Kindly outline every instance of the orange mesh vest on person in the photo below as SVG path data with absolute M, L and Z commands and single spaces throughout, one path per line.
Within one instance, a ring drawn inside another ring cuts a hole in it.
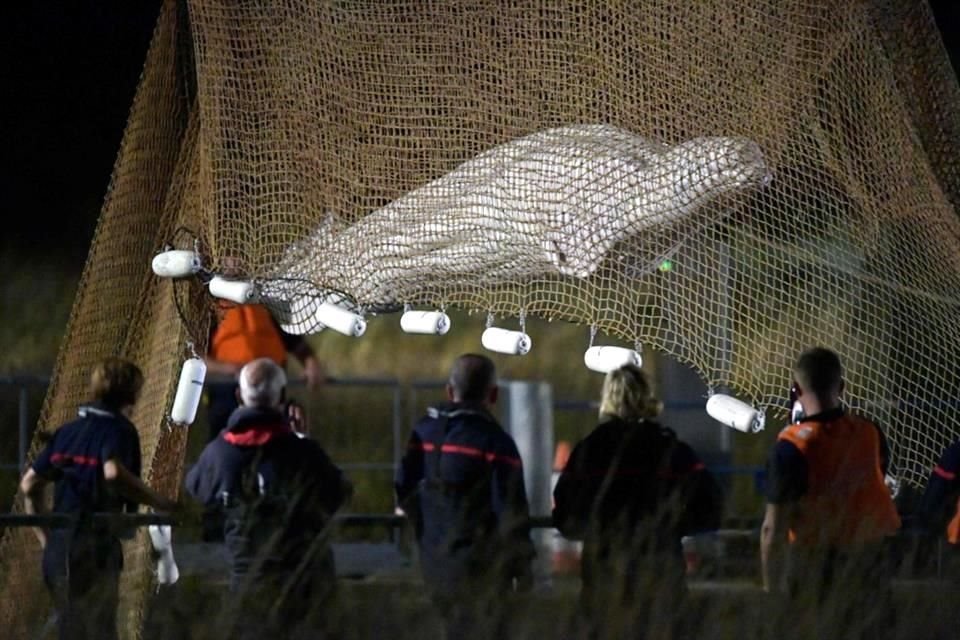
M 785 427 L 777 439 L 790 441 L 805 456 L 808 471 L 807 492 L 800 500 L 794 518 L 791 523 L 790 540 L 798 545 L 808 547 L 833 547 L 842 548 L 879 540 L 897 531 L 900 526 L 900 520 L 888 489 L 885 485 L 879 459 L 879 435 L 875 425 L 858 416 L 844 415 L 838 419 L 824 422 L 805 421 Z
M 286 360 L 286 349 L 282 339 L 268 310 L 261 305 L 239 305 L 227 309 L 213 334 L 209 352 L 214 359 L 239 365 L 243 365 L 257 358 L 266 357 L 271 359 L 283 366 Z
M 950 543 L 960 545 L 960 498 L 958 498 L 956 512 L 948 524 L 947 529 L 947 538 Z

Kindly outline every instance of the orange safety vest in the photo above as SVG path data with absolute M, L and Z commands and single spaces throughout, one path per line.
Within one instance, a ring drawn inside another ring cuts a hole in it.
M 958 498 L 956 512 L 950 521 L 947 526 L 947 539 L 951 544 L 960 545 L 960 498 Z
M 824 422 L 804 421 L 786 427 L 777 438 L 792 443 L 807 460 L 807 493 L 802 496 L 790 525 L 790 541 L 799 546 L 843 548 L 880 540 L 896 532 L 900 526 L 900 519 L 880 467 L 880 437 L 876 426 L 863 418 L 846 414 L 836 419 Z
M 268 357 L 284 367 L 286 360 L 286 348 L 268 309 L 258 304 L 232 306 L 226 310 L 217 326 L 211 339 L 209 354 L 214 359 L 239 365 L 243 365 L 257 358 Z

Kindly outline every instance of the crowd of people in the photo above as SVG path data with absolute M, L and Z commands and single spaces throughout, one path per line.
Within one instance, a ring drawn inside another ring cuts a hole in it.
M 273 343 L 273 357 L 246 350 L 249 361 L 237 367 L 237 405 L 185 476 L 186 497 L 178 503 L 153 491 L 140 480 L 140 439 L 129 417 L 144 384 L 136 365 L 113 357 L 95 365 L 91 378 L 91 404 L 82 406 L 76 419 L 58 429 L 20 480 L 26 513 L 45 513 L 44 487 L 54 484 L 53 512 L 77 515 L 67 529 L 35 528 L 43 553 L 43 575 L 58 613 L 60 638 L 115 638 L 124 530 L 91 514 L 131 512 L 141 505 L 183 517 L 191 504 L 208 513 L 216 511 L 230 559 L 230 595 L 221 626 L 225 637 L 322 637 L 333 632 L 337 592 L 330 536 L 335 513 L 349 501 L 350 483 L 302 423 L 302 414 L 286 412 L 282 343 Z M 662 409 L 643 370 L 627 365 L 605 376 L 597 427 L 575 446 L 554 490 L 553 523 L 566 538 L 583 541 L 581 598 L 567 633 L 576 638 L 680 638 L 689 635 L 682 536 L 719 528 L 723 512 L 723 490 L 693 449 L 657 419 Z M 792 372 L 793 392 L 804 412 L 780 433 L 770 455 L 767 503 L 761 530 L 761 572 L 764 591 L 790 606 L 791 620 L 779 637 L 883 638 L 892 626 L 891 569 L 883 545 L 902 525 L 884 477 L 885 441 L 877 425 L 843 408 L 843 370 L 835 352 L 816 347 L 801 354 Z M 447 639 L 507 638 L 512 595 L 532 589 L 534 555 L 522 460 L 514 441 L 492 415 L 498 392 L 494 363 L 484 355 L 466 354 L 453 361 L 446 389 L 447 402 L 430 408 L 412 431 L 394 483 L 397 499 L 413 527 L 424 585 L 443 620 Z M 960 442 L 948 448 L 933 471 L 923 502 L 923 524 L 960 546 Z

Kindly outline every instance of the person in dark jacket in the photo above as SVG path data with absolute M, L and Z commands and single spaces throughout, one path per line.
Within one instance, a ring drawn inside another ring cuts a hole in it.
M 350 485 L 316 441 L 299 436 L 282 409 L 286 377 L 281 367 L 268 358 L 259 358 L 244 366 L 239 375 L 241 405 L 231 416 L 223 433 L 207 445 L 186 477 L 186 490 L 208 509 L 223 510 L 225 544 L 231 558 L 230 588 L 235 609 L 231 609 L 236 632 L 262 638 L 281 631 L 286 638 L 299 629 L 308 634 L 317 625 L 326 625 L 325 616 L 336 585 L 333 558 L 329 543 L 329 526 L 335 512 L 343 505 L 350 493 Z
M 415 427 L 396 479 L 396 490 L 400 504 L 413 521 L 420 552 L 420 563 L 425 583 L 444 618 L 448 640 L 503 637 L 506 599 L 511 591 L 528 589 L 532 582 L 531 563 L 534 553 L 530 535 L 528 504 L 524 487 L 522 463 L 514 441 L 500 426 L 489 412 L 498 395 L 493 362 L 482 355 L 466 354 L 455 360 L 446 389 L 449 404 L 431 408 Z
M 80 408 L 78 417 L 58 429 L 24 475 L 20 484 L 26 514 L 44 513 L 44 489 L 48 483 L 55 483 L 53 512 L 77 517 L 71 527 L 55 529 L 36 528 L 35 532 L 43 551 L 43 578 L 51 592 L 57 612 L 60 639 L 109 639 L 117 637 L 116 612 L 119 596 L 119 580 L 123 565 L 121 539 L 132 533 L 90 516 L 94 514 L 136 512 L 139 503 L 161 511 L 175 510 L 176 503 L 154 492 L 140 480 L 141 456 L 139 434 L 129 418 L 143 384 L 143 375 L 136 365 L 118 358 L 106 358 L 93 368 L 90 385 L 93 402 Z
M 681 536 L 718 527 L 722 512 L 722 492 L 693 450 L 673 433 L 653 420 L 662 409 L 641 369 L 630 364 L 607 374 L 604 381 L 599 426 L 575 447 L 554 489 L 554 524 L 565 537 L 583 540 L 580 612 L 587 636 L 598 638 L 671 637 L 685 597 L 685 567 L 681 545 Z
M 935 539 L 945 538 L 949 546 L 944 550 L 946 563 L 950 573 L 954 579 L 960 579 L 960 439 L 949 445 L 943 452 L 938 462 L 931 471 L 920 505 L 919 514 L 922 523 Z

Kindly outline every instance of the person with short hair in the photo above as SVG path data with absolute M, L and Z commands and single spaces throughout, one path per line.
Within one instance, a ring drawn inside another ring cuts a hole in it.
M 591 638 L 673 637 L 682 618 L 686 593 L 685 566 L 681 545 L 682 536 L 719 527 L 723 505 L 722 491 L 692 448 L 655 420 L 663 409 L 642 369 L 631 364 L 607 373 L 603 386 L 598 426 L 574 447 L 554 489 L 554 524 L 566 538 L 584 540 L 581 565 L 582 583 L 579 612 Z
M 432 598 L 445 620 L 447 640 L 505 637 L 506 611 L 510 592 L 529 589 L 532 584 L 531 560 L 535 554 L 530 536 L 529 509 L 524 485 L 522 461 L 513 438 L 502 429 L 490 412 L 498 397 L 495 364 L 485 356 L 465 353 L 454 361 L 446 388 L 448 404 L 430 408 L 415 427 L 399 469 L 395 485 L 399 503 L 412 520 L 419 548 L 422 574 Z
M 330 624 L 326 618 L 335 590 L 335 567 L 329 542 L 331 521 L 352 492 L 348 481 L 315 440 L 300 436 L 283 410 L 286 381 L 284 370 L 269 358 L 259 358 L 247 364 L 240 370 L 238 395 L 242 406 L 233 412 L 225 430 L 205 448 L 186 478 L 186 491 L 209 510 L 222 511 L 225 543 L 231 558 L 230 585 L 233 605 L 228 609 L 234 634 L 264 637 L 280 633 L 286 638 L 297 632 L 309 634 Z
M 764 590 L 787 593 L 793 613 L 787 622 L 794 631 L 814 637 L 877 638 L 889 629 L 892 618 L 891 568 L 884 540 L 898 531 L 901 522 L 889 490 L 884 481 L 882 433 L 875 424 L 844 409 L 840 399 L 844 389 L 843 372 L 838 354 L 819 346 L 801 353 L 793 370 L 794 385 L 792 392 L 804 410 L 801 419 L 781 430 L 768 463 L 768 497 L 761 533 L 761 559 Z
M 34 529 L 43 551 L 43 570 L 44 580 L 54 599 L 61 639 L 108 639 L 117 637 L 116 619 L 119 579 L 123 564 L 121 538 L 129 534 L 114 524 L 90 516 L 94 514 L 136 512 L 138 504 L 145 504 L 159 511 L 174 511 L 177 503 L 156 493 L 141 481 L 141 456 L 139 434 L 129 418 L 144 383 L 143 374 L 135 364 L 112 356 L 95 364 L 90 377 L 91 403 L 81 406 L 76 419 L 58 428 L 21 479 L 20 486 L 26 514 L 45 513 L 43 494 L 47 484 L 54 483 L 53 513 L 74 515 L 77 519 L 67 528 L 49 529 L 41 526 Z

